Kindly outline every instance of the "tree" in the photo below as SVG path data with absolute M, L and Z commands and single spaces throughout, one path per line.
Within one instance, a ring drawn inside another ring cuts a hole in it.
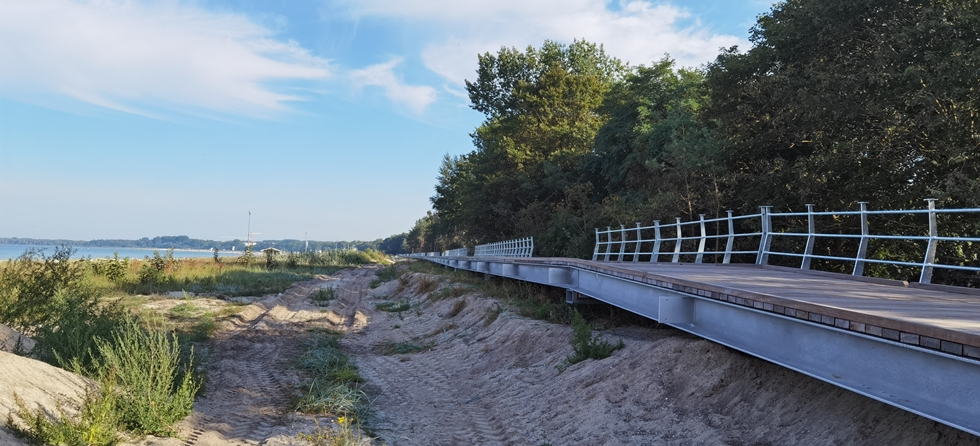
M 481 243 L 528 235 L 540 235 L 548 230 L 552 213 L 570 187 L 577 186 L 581 161 L 591 150 L 595 134 L 605 120 L 598 110 L 606 93 L 626 69 L 621 62 L 606 55 L 602 47 L 581 40 L 568 45 L 548 41 L 539 49 L 530 47 L 525 51 L 503 48 L 495 55 L 488 53 L 479 57 L 478 79 L 466 84 L 473 108 L 486 114 L 486 121 L 472 134 L 475 150 L 465 156 L 444 158 L 432 203 L 440 217 L 435 227 L 448 241 L 470 244 Z
M 980 129 L 977 124 L 980 111 L 980 4 L 971 0 L 938 1 L 916 0 L 789 0 L 779 4 L 751 30 L 752 49 L 740 54 L 735 47 L 726 51 L 709 67 L 707 82 L 711 90 L 710 118 L 717 119 L 727 140 L 727 162 L 746 205 L 770 204 L 799 209 L 805 202 L 835 209 L 850 207 L 854 201 L 869 201 L 880 207 L 922 207 L 922 198 L 935 197 L 950 205 L 980 205 Z

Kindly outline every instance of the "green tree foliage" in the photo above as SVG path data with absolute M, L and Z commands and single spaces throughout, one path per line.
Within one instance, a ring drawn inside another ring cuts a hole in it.
M 719 122 L 727 140 L 728 168 L 736 177 L 744 206 L 766 204 L 796 209 L 809 202 L 823 208 L 844 209 L 856 201 L 868 201 L 879 207 L 922 207 L 922 198 L 935 197 L 954 205 L 977 205 L 980 182 L 978 111 L 980 100 L 980 4 L 974 1 L 794 0 L 778 4 L 770 13 L 760 17 L 750 36 L 754 47 L 744 54 L 729 48 L 710 66 L 707 81 L 712 93 L 708 115 Z
M 593 155 L 589 161 L 590 178 L 605 203 L 605 219 L 621 223 L 650 222 L 669 216 L 696 218 L 699 213 L 721 214 L 724 210 L 720 184 L 725 176 L 721 155 L 720 141 L 711 127 L 702 122 L 699 114 L 708 101 L 703 73 L 684 69 L 677 70 L 672 60 L 665 58 L 650 67 L 638 66 L 607 95 L 603 108 L 609 119 L 596 136 Z
M 579 183 L 579 167 L 590 152 L 595 135 L 605 118 L 598 112 L 605 95 L 624 72 L 623 63 L 606 55 L 601 46 L 577 40 L 569 46 L 547 41 L 539 50 L 531 47 L 524 51 L 504 48 L 494 55 L 488 53 L 479 57 L 478 79 L 466 84 L 473 108 L 484 113 L 487 119 L 472 135 L 476 150 L 463 156 L 445 158 L 441 167 L 436 194 L 431 200 L 439 218 L 431 223 L 435 233 L 444 235 L 443 245 L 465 245 L 546 232 L 554 209 L 562 202 L 567 189 Z
M 974 0 L 791 0 L 777 4 L 751 29 L 752 48 L 745 52 L 730 47 L 703 70 L 678 69 L 668 57 L 649 66 L 627 67 L 589 42 L 565 45 L 547 41 L 540 49 L 506 49 L 479 56 L 478 80 L 466 84 L 473 107 L 487 117 L 472 135 L 475 151 L 443 160 L 432 202 L 435 212 L 416 223 L 408 244 L 431 251 L 534 235 L 536 255 L 589 256 L 594 240 L 593 227 L 683 218 L 723 216 L 726 209 L 756 213 L 760 204 L 798 211 L 811 202 L 819 209 L 853 209 L 855 201 L 869 201 L 872 208 L 922 208 L 924 198 L 938 198 L 940 207 L 980 207 L 980 3 Z M 925 234 L 925 220 L 895 220 L 877 226 L 880 232 Z M 880 241 L 875 249 L 909 260 L 921 260 L 921 249 Z M 948 216 L 943 233 L 977 235 L 979 222 Z M 975 262 L 976 255 L 959 247 L 940 247 L 939 255 L 953 262 Z M 847 241 L 838 241 L 824 253 L 848 251 Z

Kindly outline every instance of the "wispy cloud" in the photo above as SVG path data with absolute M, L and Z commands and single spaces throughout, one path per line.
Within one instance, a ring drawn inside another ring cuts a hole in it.
M 423 0 L 408 2 L 401 0 L 337 0 L 347 7 L 354 17 L 381 17 L 407 20 L 436 28 L 428 33 L 440 36 L 427 43 L 420 52 L 426 67 L 458 85 L 465 79 L 473 79 L 477 54 L 496 51 L 502 46 L 523 48 L 529 45 L 537 47 L 546 39 L 569 43 L 576 38 L 604 44 L 608 53 L 634 64 L 649 64 L 669 53 L 681 66 L 698 66 L 714 59 L 720 48 L 748 43 L 738 37 L 713 33 L 693 18 L 688 10 L 669 3 L 655 3 L 643 0 L 610 1 L 606 0 L 499 0 L 492 2 L 467 2 L 455 0 Z
M 427 106 L 436 100 L 436 90 L 430 86 L 418 85 L 409 85 L 403 82 L 393 70 L 404 60 L 400 58 L 393 58 L 387 62 L 369 66 L 365 68 L 351 71 L 349 76 L 356 87 L 361 88 L 368 86 L 376 86 L 382 88 L 386 96 L 392 101 L 404 106 L 417 115 L 423 113 Z
M 142 113 L 160 109 L 193 112 L 205 110 L 244 115 L 262 115 L 287 108 L 287 102 L 303 99 L 271 86 L 293 81 L 318 81 L 329 77 L 331 70 L 328 61 L 311 54 L 294 42 L 277 39 L 273 32 L 241 15 L 212 12 L 196 6 L 175 1 L 141 2 L 123 0 L 89 1 L 55 0 L 7 0 L 0 3 L 0 73 L 0 95 L 30 100 L 32 96 L 65 97 L 126 112 Z

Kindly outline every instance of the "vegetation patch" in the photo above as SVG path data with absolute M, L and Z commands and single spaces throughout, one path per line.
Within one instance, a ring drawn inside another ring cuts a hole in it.
M 459 299 L 454 305 L 450 311 L 447 315 L 447 317 L 455 317 L 466 307 L 467 303 L 465 299 Z
M 406 341 L 387 343 L 381 347 L 382 354 L 388 355 L 405 354 L 411 354 L 426 351 L 432 348 L 436 344 L 429 342 L 422 342 L 410 340 L 411 341 Z
M 438 286 L 439 282 L 436 278 L 427 275 L 420 278 L 415 289 L 418 294 L 424 294 L 429 293 L 436 290 Z
M 334 300 L 336 297 L 336 293 L 335 288 L 331 287 L 326 288 L 321 288 L 314 292 L 310 295 L 310 299 L 316 304 L 320 306 L 324 306 L 328 305 L 330 301 Z
M 377 287 L 386 282 L 394 280 L 400 277 L 401 273 L 398 269 L 396 265 L 391 265 L 381 268 L 376 271 L 376 278 L 371 281 L 370 286 L 372 289 Z
M 410 309 L 410 302 L 405 299 L 399 299 L 401 300 L 384 302 L 376 304 L 375 307 L 378 310 L 389 312 L 393 312 L 400 313 L 406 311 Z
M 309 372 L 310 380 L 305 393 L 297 402 L 296 409 L 304 412 L 350 416 L 360 419 L 367 415 L 368 403 L 366 396 L 360 387 L 364 380 L 358 373 L 356 366 L 349 356 L 342 352 L 339 345 L 340 334 L 332 332 L 322 332 L 315 334 L 307 350 L 300 360 L 300 367 Z
M 623 348 L 624 344 L 621 339 L 615 344 L 609 342 L 605 340 L 599 335 L 593 336 L 591 328 L 579 312 L 572 310 L 572 321 L 573 335 L 572 340 L 573 354 L 568 356 L 563 364 L 558 368 L 562 369 L 570 365 L 589 359 L 594 359 L 599 360 L 607 358 L 615 351 Z

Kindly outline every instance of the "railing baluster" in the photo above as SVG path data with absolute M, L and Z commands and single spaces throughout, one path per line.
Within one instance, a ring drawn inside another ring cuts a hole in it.
M 706 238 L 707 236 L 706 231 L 704 214 L 699 214 L 700 218 L 700 226 L 701 234 L 700 241 L 698 247 L 698 251 L 695 262 L 699 264 L 702 263 L 706 242 Z
M 867 202 L 859 202 L 860 210 L 860 216 L 861 236 L 855 260 L 854 268 L 852 274 L 854 276 L 862 276 L 863 274 L 868 245 L 868 240 L 869 230 L 867 216 Z
M 599 228 L 595 228 L 596 243 L 592 259 L 593 261 L 597 261 L 598 259 L 599 252 L 600 246 L 600 235 Z
M 729 210 L 727 211 L 728 235 L 725 254 L 723 260 L 723 264 L 729 264 L 731 259 L 732 252 L 734 243 L 734 228 L 733 211 Z
M 676 221 L 676 239 L 674 253 L 672 259 L 672 263 L 678 263 L 682 245 L 683 238 L 682 235 L 681 218 L 677 216 Z
M 805 270 L 809 270 L 811 266 L 811 257 L 815 243 L 816 233 L 815 217 L 813 214 L 814 204 L 807 204 L 808 222 L 808 235 L 801 265 L 801 269 Z
M 660 253 L 661 241 L 661 232 L 660 223 L 659 219 L 654 221 L 655 234 L 655 238 L 652 256 L 650 262 L 658 262 Z
M 620 247 L 617 261 L 622 262 L 624 257 L 626 244 L 626 234 L 625 225 L 621 223 L 620 238 Z
M 927 246 L 919 283 L 931 283 L 933 271 L 933 265 L 935 262 L 938 240 L 935 238 L 938 237 L 938 229 L 937 224 L 935 203 L 936 199 L 926 199 L 928 204 L 929 218 L 929 240 Z
M 607 235 L 608 245 L 607 243 L 605 254 L 604 261 L 609 261 L 611 253 L 612 243 L 612 233 L 611 226 L 607 226 Z
M 767 265 L 770 246 L 771 244 L 771 221 L 769 213 L 770 213 L 771 206 L 761 206 L 762 233 L 761 236 L 759 250 L 758 249 L 756 264 L 761 265 Z
M 634 251 L 633 260 L 634 263 L 638 262 L 641 248 L 641 239 L 642 241 L 641 232 L 641 223 L 637 221 L 636 233 L 637 239 Z

